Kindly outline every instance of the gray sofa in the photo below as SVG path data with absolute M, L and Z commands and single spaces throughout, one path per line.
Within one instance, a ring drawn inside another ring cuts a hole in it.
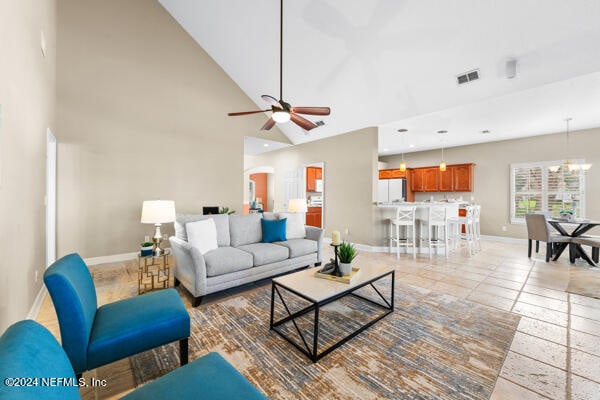
M 261 214 L 239 215 L 220 214 L 216 215 L 200 215 L 178 214 L 175 223 L 175 236 L 170 237 L 171 248 L 175 259 L 175 285 L 181 283 L 193 296 L 192 306 L 197 307 L 205 295 L 247 283 L 270 277 L 313 264 L 319 265 L 322 260 L 323 229 L 305 226 L 305 238 L 295 238 L 280 242 L 262 243 Z M 213 218 L 216 227 L 218 248 L 202 254 L 199 249 L 188 243 L 186 223 L 202 220 L 208 218 Z M 278 218 L 272 212 L 264 216 L 269 219 Z

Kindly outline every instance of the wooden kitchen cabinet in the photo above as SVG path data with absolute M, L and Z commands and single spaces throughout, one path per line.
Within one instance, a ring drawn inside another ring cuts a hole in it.
M 438 187 L 439 177 L 439 167 L 428 167 L 423 169 L 423 191 L 428 192 L 434 192 L 439 191 Z
M 475 164 L 470 163 L 468 164 L 460 164 L 448 165 L 445 172 L 440 171 L 438 166 L 415 168 L 411 170 L 410 187 L 413 192 L 468 192 L 473 191 L 474 183 L 474 168 Z
M 438 190 L 444 192 L 450 192 L 454 190 L 454 167 L 450 166 L 447 166 L 446 171 L 439 171 L 439 185 Z
M 474 190 L 474 164 L 461 164 L 459 165 L 453 165 L 453 191 L 460 192 L 470 192 Z
M 406 175 L 406 171 L 400 171 L 400 169 L 387 169 L 383 170 L 379 170 L 379 179 L 389 179 L 406 178 L 407 174 Z
M 307 208 L 306 217 L 306 225 L 321 228 L 322 212 L 322 207 L 309 207 Z
M 309 192 L 315 192 L 316 190 L 316 185 L 315 180 L 320 179 L 318 180 L 322 179 L 322 168 L 316 167 L 307 167 L 306 170 L 306 191 Z

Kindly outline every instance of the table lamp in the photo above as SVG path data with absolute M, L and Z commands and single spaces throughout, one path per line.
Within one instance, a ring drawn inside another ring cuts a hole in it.
M 141 216 L 141 223 L 146 224 L 155 224 L 155 232 L 153 237 L 153 241 L 155 245 L 154 251 L 154 255 L 157 256 L 161 255 L 163 251 L 160 247 L 160 243 L 162 239 L 162 235 L 160 230 L 161 224 L 175 221 L 175 208 L 174 201 L 168 200 L 153 200 L 149 201 L 144 201 Z
M 288 212 L 296 213 L 303 212 L 307 212 L 307 206 L 306 199 L 300 198 L 296 198 L 298 199 L 290 199 L 289 202 L 288 208 Z

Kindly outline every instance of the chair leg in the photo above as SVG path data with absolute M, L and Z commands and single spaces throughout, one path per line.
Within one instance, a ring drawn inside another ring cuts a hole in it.
M 596 263 L 598 263 L 599 262 L 600 248 L 598 247 L 592 247 L 592 260 Z
M 536 240 L 536 253 L 539 253 L 539 241 Z
M 313 265 L 316 267 L 323 265 L 322 264 L 322 262 L 318 262 Z
M 546 246 L 546 254 L 545 259 L 547 264 L 550 260 L 550 259 L 552 252 L 552 243 L 547 243 Z
M 182 366 L 188 363 L 189 354 L 188 347 L 188 339 L 190 338 L 184 338 L 186 339 L 182 339 L 179 341 L 180 353 L 180 365 Z
M 180 281 L 176 278 L 174 278 L 174 287 L 178 287 L 180 285 Z
M 528 239 L 528 258 L 531 258 L 532 250 L 532 240 L 530 239 Z
M 192 307 L 198 307 L 202 302 L 203 296 L 197 296 L 199 297 L 194 297 L 192 301 Z

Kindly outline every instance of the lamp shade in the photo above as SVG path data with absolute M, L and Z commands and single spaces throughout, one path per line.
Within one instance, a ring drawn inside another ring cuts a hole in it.
M 289 200 L 288 211 L 291 212 L 307 212 L 307 206 L 306 199 L 300 198 L 298 199 L 291 199 Z
M 168 200 L 153 200 L 149 201 L 144 201 L 143 204 L 141 218 L 141 223 L 152 224 L 157 224 L 171 222 L 175 221 L 175 206 L 174 201 Z

